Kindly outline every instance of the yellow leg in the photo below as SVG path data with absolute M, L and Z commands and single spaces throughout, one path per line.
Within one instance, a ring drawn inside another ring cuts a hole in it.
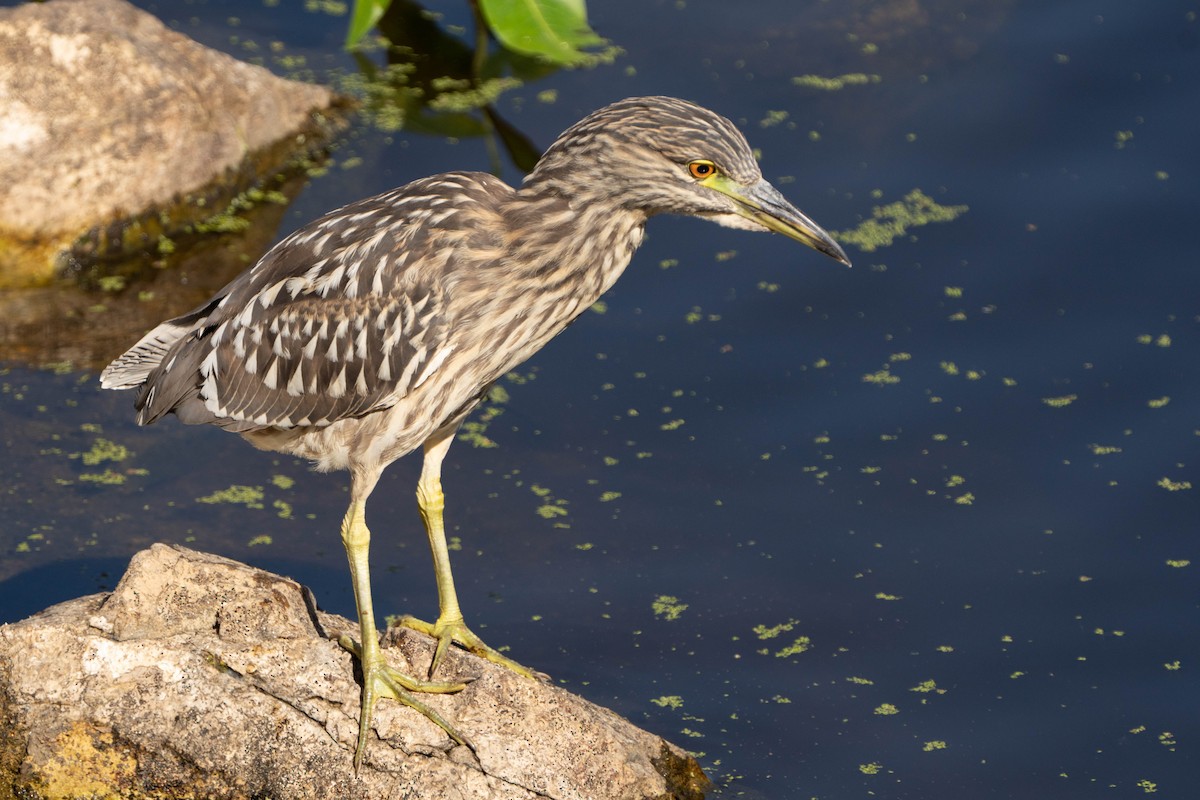
M 352 501 L 342 524 L 342 537 L 349 562 L 360 626 L 361 646 L 346 635 L 339 638 L 339 644 L 359 658 L 363 676 L 359 731 L 354 758 L 354 769 L 359 770 L 365 749 L 375 702 L 379 697 L 388 697 L 414 709 L 438 725 L 457 742 L 474 750 L 469 740 L 457 731 L 438 713 L 413 697 L 409 692 L 453 693 L 466 688 L 464 683 L 423 681 L 403 674 L 386 663 L 380 651 L 373 613 L 368 560 L 370 533 L 365 522 L 365 500 L 374 485 L 376 476 L 362 477 L 355 475 L 352 487 Z
M 399 624 L 437 638 L 437 645 L 427 676 L 431 679 L 450 643 L 454 642 L 475 654 L 524 676 L 535 679 L 546 677 L 506 657 L 486 644 L 466 626 L 459 606 L 452 575 L 443 522 L 444 498 L 440 480 L 441 464 L 453 438 L 453 430 L 441 436 L 432 438 L 426 443 L 422 472 L 418 483 L 417 494 L 419 508 L 431 546 L 439 599 L 439 616 L 433 624 L 408 616 L 402 618 Z

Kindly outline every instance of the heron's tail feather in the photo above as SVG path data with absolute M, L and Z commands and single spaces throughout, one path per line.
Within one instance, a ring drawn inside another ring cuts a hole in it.
M 100 375 L 101 386 L 107 389 L 120 390 L 136 388 L 144 384 L 149 375 L 162 361 L 173 345 L 192 331 L 203 325 L 208 316 L 222 298 L 218 296 L 205 305 L 182 316 L 163 322 L 147 333 L 134 345 L 105 368 Z

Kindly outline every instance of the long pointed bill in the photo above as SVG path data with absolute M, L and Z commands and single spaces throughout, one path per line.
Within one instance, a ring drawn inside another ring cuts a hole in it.
M 737 205 L 736 213 L 770 230 L 783 234 L 835 259 L 847 266 L 852 265 L 844 251 L 828 233 L 788 202 L 781 193 L 766 180 L 762 180 L 750 187 L 744 187 L 719 174 L 703 182 L 708 187 L 733 199 Z

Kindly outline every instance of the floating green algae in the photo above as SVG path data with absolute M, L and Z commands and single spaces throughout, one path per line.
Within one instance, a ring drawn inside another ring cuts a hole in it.
M 204 497 L 196 498 L 196 502 L 208 504 L 241 504 L 253 509 L 262 509 L 264 493 L 261 486 L 232 485 L 226 489 L 218 491 Z
M 806 636 L 799 636 L 789 645 L 775 652 L 773 657 L 780 658 L 785 658 L 805 652 L 811 649 L 812 645 L 810 637 Z
M 1062 396 L 1042 398 L 1042 402 L 1046 405 L 1053 408 L 1062 408 L 1069 405 L 1079 398 L 1074 394 Z
M 883 79 L 879 74 L 849 73 L 838 76 L 828 77 L 810 74 L 793 77 L 792 81 L 793 85 L 825 91 L 838 91 L 849 86 L 857 86 L 880 83 Z
M 871 217 L 852 229 L 834 232 L 834 238 L 845 244 L 854 245 L 864 252 L 871 252 L 889 245 L 912 229 L 932 223 L 952 221 L 969 210 L 967 205 L 942 206 L 917 188 L 908 193 L 902 200 L 873 208 Z
M 770 627 L 763 625 L 756 625 L 752 630 L 761 641 L 778 637 L 781 633 L 790 631 L 798 624 L 798 620 L 794 619 L 790 619 L 786 622 Z
M 103 438 L 97 438 L 87 452 L 73 454 L 72 457 L 78 457 L 84 465 L 95 466 L 106 461 L 120 462 L 128 458 L 131 454 L 126 447 Z
M 652 602 L 652 609 L 655 616 L 668 621 L 677 620 L 688 607 L 688 604 L 680 602 L 678 597 L 667 595 L 660 595 Z

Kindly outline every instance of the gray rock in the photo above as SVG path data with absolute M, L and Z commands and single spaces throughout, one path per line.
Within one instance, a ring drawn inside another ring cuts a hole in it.
M 89 239 L 91 251 L 123 247 L 126 234 L 121 222 L 140 219 L 133 238 L 155 240 L 158 235 L 212 214 L 220 208 L 186 209 L 187 195 L 205 196 L 207 186 L 242 181 L 248 165 L 264 154 L 267 163 L 252 166 L 271 168 L 278 159 L 272 148 L 300 130 L 314 126 L 313 112 L 330 107 L 337 98 L 324 87 L 281 79 L 268 71 L 204 47 L 122 0 L 54 0 L 0 10 L 0 287 L 43 283 L 64 265 L 64 255 L 81 236 Z
M 328 637 L 358 630 L 352 621 L 319 611 L 310 592 L 290 579 L 178 546 L 156 545 L 136 555 L 114 592 L 62 603 L 24 621 L 0 627 L 0 796 L 62 797 L 371 798 L 637 800 L 641 798 L 701 798 L 707 781 L 691 756 L 612 713 L 551 685 L 535 682 L 458 650 L 447 654 L 444 676 L 478 676 L 461 693 L 421 697 L 472 738 L 478 754 L 455 744 L 428 719 L 392 701 L 380 701 L 362 770 L 356 777 L 351 764 L 357 731 L 359 689 L 351 656 Z M 415 675 L 432 655 L 432 641 L 417 633 L 393 629 L 385 638 L 384 654 L 394 666 Z

